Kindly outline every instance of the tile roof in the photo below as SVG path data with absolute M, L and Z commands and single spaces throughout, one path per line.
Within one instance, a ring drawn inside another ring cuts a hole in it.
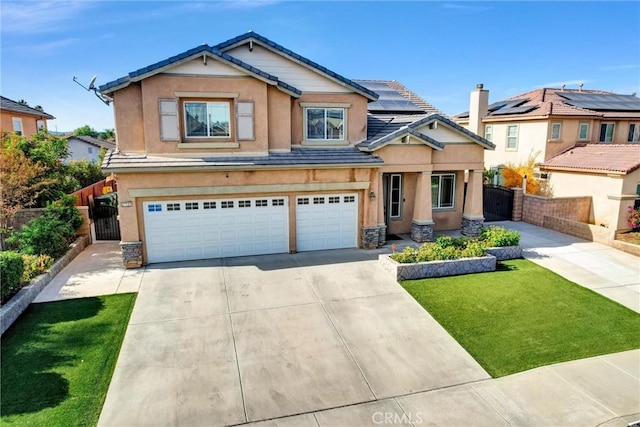
M 471 132 L 444 116 L 438 114 L 418 115 L 402 115 L 368 114 L 368 136 L 366 140 L 356 145 L 363 151 L 374 151 L 396 138 L 409 134 L 423 140 L 426 144 L 438 149 L 445 148 L 442 143 L 418 131 L 417 128 L 425 124 L 432 122 L 438 122 L 447 126 L 453 130 L 466 136 L 475 142 L 488 149 L 494 149 L 495 145 L 489 141 Z
M 103 163 L 102 168 L 110 172 L 117 171 L 136 171 L 154 169 L 172 169 L 177 170 L 192 169 L 203 169 L 210 170 L 274 168 L 315 167 L 326 165 L 363 166 L 375 167 L 383 162 L 380 158 L 364 153 L 353 147 L 325 148 L 304 148 L 292 147 L 291 152 L 285 153 L 271 153 L 267 156 L 244 157 L 240 156 L 218 157 L 176 157 L 150 156 L 139 154 L 127 154 L 110 151 L 105 158 Z
M 640 144 L 609 144 L 602 143 L 598 144 L 578 144 L 571 148 L 551 158 L 545 162 L 539 165 L 541 169 L 560 170 L 571 170 L 601 173 L 613 173 L 627 174 L 639 168 L 640 168 Z
M 348 86 L 372 100 L 378 99 L 378 94 L 359 84 L 355 81 L 342 76 L 284 47 L 252 31 L 246 33 L 230 39 L 213 46 L 213 48 L 222 51 L 228 50 L 252 40 L 259 42 L 261 45 L 269 49 L 280 53 L 302 63 L 307 66 Z
M 17 102 L 2 96 L 0 96 L 0 110 L 4 110 L 29 115 L 40 117 L 50 120 L 55 119 L 55 117 L 45 112 L 28 106 Z
M 76 139 L 86 143 L 100 148 L 104 148 L 108 150 L 115 149 L 116 145 L 115 142 L 108 141 L 96 138 L 90 136 L 78 135 L 71 135 L 67 137 L 67 140 Z
M 572 94 L 585 95 L 601 95 L 604 99 L 609 98 L 620 97 L 620 95 L 610 92 L 598 90 L 549 88 L 539 88 L 489 105 L 489 113 L 483 119 L 494 119 L 509 117 L 564 116 L 589 117 L 607 117 L 611 118 L 640 117 L 640 108 L 635 111 L 631 110 L 617 111 L 603 111 L 598 108 L 582 108 L 573 104 L 579 104 L 568 99 Z M 453 119 L 467 119 L 469 115 L 468 111 L 455 115 Z M 522 101 L 514 105 L 514 101 Z M 517 111 L 521 106 L 523 111 Z M 524 107 L 532 107 L 528 109 Z
M 253 66 L 209 46 L 205 44 L 202 45 L 135 71 L 131 72 L 126 76 L 100 86 L 99 89 L 100 93 L 108 94 L 122 87 L 126 87 L 131 82 L 138 81 L 158 73 L 168 66 L 196 58 L 203 54 L 218 58 L 222 62 L 234 65 L 245 70 L 250 74 L 262 79 L 270 82 L 282 90 L 296 97 L 300 96 L 302 92 L 296 88 L 280 80 L 276 77 Z

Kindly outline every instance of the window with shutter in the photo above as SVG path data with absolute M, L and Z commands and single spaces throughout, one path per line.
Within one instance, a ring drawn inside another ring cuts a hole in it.
M 160 99 L 159 102 L 160 124 L 160 139 L 166 141 L 174 141 L 179 140 L 179 131 L 178 108 L 176 99 Z
M 237 137 L 238 140 L 255 140 L 254 131 L 254 106 L 253 101 L 239 101 L 236 102 Z

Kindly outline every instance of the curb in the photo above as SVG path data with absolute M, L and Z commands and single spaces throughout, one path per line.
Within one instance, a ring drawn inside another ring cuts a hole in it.
M 81 252 L 89 245 L 89 236 L 82 236 L 69 246 L 72 248 L 62 257 L 55 262 L 48 272 L 38 276 L 11 298 L 9 302 L 0 308 L 0 335 L 4 334 L 44 288 L 52 281 L 61 270 L 65 267 Z

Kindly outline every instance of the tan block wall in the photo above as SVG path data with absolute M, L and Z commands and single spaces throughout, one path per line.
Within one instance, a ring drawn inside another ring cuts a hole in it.
M 31 221 L 45 214 L 46 208 L 31 208 L 29 209 L 24 209 L 16 213 L 13 220 L 13 227 L 16 231 L 20 229 Z M 77 233 L 80 236 L 91 236 L 91 226 L 90 228 L 91 221 L 89 217 L 88 206 L 76 206 L 79 210 L 84 219 L 84 223 L 78 228 Z
M 584 239 L 605 244 L 608 244 L 615 239 L 615 230 L 608 229 L 608 228 L 562 218 L 549 216 L 545 216 L 543 222 L 542 226 L 547 228 Z
M 549 198 L 531 195 L 524 195 L 522 218 L 523 221 L 540 226 L 544 226 L 544 221 L 547 216 L 567 219 L 584 223 L 588 223 L 591 207 L 591 196 L 575 197 Z

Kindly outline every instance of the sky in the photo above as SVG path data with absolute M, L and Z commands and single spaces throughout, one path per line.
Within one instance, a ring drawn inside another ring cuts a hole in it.
M 69 131 L 87 124 L 99 131 L 114 127 L 113 110 L 72 81 L 74 76 L 86 86 L 95 74 L 99 86 L 133 71 L 205 43 L 213 45 L 251 30 L 348 78 L 397 80 L 447 114 L 452 115 L 468 110 L 470 92 L 481 82 L 490 92 L 490 103 L 541 87 L 559 87 L 562 83 L 573 89 L 583 82 L 585 89 L 607 90 L 623 94 L 640 93 L 640 2 L 580 1 L 556 2 L 523 1 L 519 2 L 444 1 L 374 2 L 242 0 L 230 1 L 22 1 L 1 0 L 0 5 L 0 94 L 16 101 L 24 98 L 31 106 L 40 105 L 57 119 L 48 122 L 50 131 Z

